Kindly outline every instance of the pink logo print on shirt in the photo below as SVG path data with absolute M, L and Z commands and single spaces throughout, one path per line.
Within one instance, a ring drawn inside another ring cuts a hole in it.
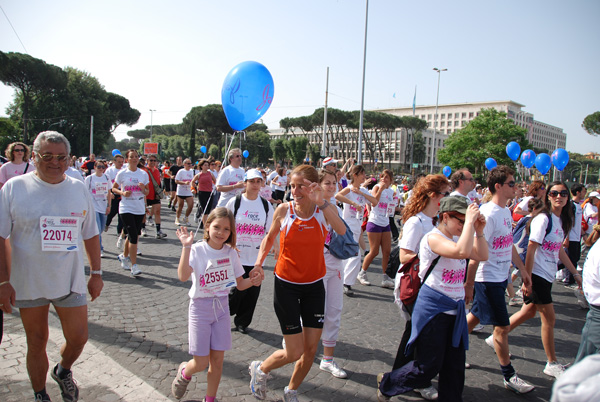
M 504 236 L 500 236 L 492 240 L 492 249 L 496 250 L 501 249 L 512 247 L 513 243 L 513 237 L 512 233 L 511 233 Z
M 464 270 L 456 271 L 452 270 L 444 269 L 442 275 L 442 281 L 443 283 L 452 284 L 463 283 L 464 281 L 464 274 L 465 274 Z
M 552 252 L 556 252 L 560 250 L 562 243 L 560 242 L 550 242 L 544 241 L 542 245 L 542 249 L 545 251 Z

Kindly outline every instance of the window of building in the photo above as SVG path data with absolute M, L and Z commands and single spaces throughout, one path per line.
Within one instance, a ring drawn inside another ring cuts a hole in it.
M 441 119 L 445 119 L 445 114 L 441 114 Z
M 467 122 L 466 121 L 462 121 L 461 124 L 463 127 L 466 126 Z
M 467 113 L 465 112 L 462 113 L 462 118 L 465 119 L 467 115 Z
M 473 112 L 469 112 L 469 117 L 471 120 L 474 116 L 474 113 Z
M 459 121 L 457 120 L 455 121 L 454 122 L 454 126 L 457 127 L 458 127 L 459 123 Z
M 428 120 L 431 120 L 432 118 L 432 114 L 428 114 L 427 117 Z
M 442 121 L 440 125 L 442 126 L 440 127 L 445 127 L 445 121 Z
M 454 117 L 456 118 L 454 119 L 458 119 L 460 114 L 459 113 L 455 113 Z

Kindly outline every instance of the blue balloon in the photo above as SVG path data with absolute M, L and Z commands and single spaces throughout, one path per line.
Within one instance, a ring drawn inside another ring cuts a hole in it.
M 492 170 L 493 168 L 497 167 L 497 162 L 492 158 L 487 158 L 485 162 L 485 165 L 488 170 Z
M 443 173 L 447 178 L 450 177 L 450 176 L 452 172 L 451 168 L 449 166 L 445 166 L 442 171 Z
M 551 159 L 549 155 L 545 153 L 540 153 L 542 154 L 538 154 L 535 160 L 535 165 L 542 175 L 545 175 L 549 170 L 551 166 Z
M 552 163 L 559 171 L 563 171 L 563 170 L 567 165 L 569 161 L 569 155 L 567 151 L 561 148 L 557 148 L 552 154 L 551 159 Z
M 202 153 L 206 153 L 207 151 L 207 150 L 206 146 L 202 145 L 200 149 Z
M 255 122 L 266 113 L 272 102 L 274 94 L 274 88 L 273 79 L 267 68 L 263 65 L 254 61 L 245 61 L 234 67 L 229 73 L 225 79 L 222 89 L 222 106 L 229 124 L 233 129 L 238 131 L 243 130 Z
M 121 153 L 119 149 L 113 149 L 112 151 L 112 155 L 113 157 L 117 155 L 121 155 Z
M 248 158 L 249 154 L 249 151 L 248 150 L 244 150 L 243 153 L 242 152 L 244 158 Z
M 528 169 L 532 167 L 535 163 L 536 155 L 534 151 L 528 149 L 524 151 L 521 155 L 521 161 L 524 167 L 528 168 Z
M 517 161 L 521 152 L 520 145 L 516 142 L 513 141 L 508 144 L 507 143 L 506 152 L 507 154 L 513 161 Z

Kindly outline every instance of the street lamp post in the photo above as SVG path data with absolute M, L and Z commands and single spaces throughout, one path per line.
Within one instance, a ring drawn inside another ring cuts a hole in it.
M 362 88 L 361 103 L 359 125 L 358 153 L 357 158 L 357 163 L 362 165 L 362 156 L 363 134 L 364 106 L 365 79 L 366 66 L 367 44 L 368 18 L 368 12 L 369 4 L 368 0 L 366 0 L 365 26 L 365 37 L 364 41 L 363 62 Z
M 436 105 L 434 119 L 434 127 L 432 144 L 431 155 L 431 164 L 430 173 L 433 174 L 433 170 L 434 162 L 436 133 L 437 125 L 438 108 L 439 96 L 439 92 L 441 72 L 448 70 L 446 68 L 440 69 L 436 67 L 432 69 L 438 73 L 438 83 L 437 88 Z
M 152 142 L 153 130 L 153 112 L 157 110 L 151 109 L 148 110 L 151 112 L 151 119 L 150 136 L 150 142 Z
M 583 168 L 582 163 L 578 161 L 573 159 L 574 160 L 570 160 L 570 161 L 578 163 L 580 166 L 580 172 L 579 179 L 579 183 L 581 183 L 582 179 L 583 172 Z

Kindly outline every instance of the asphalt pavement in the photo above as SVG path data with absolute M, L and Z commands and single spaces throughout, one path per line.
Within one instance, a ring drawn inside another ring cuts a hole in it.
M 181 246 L 175 235 L 174 215 L 163 200 L 163 230 L 169 236 L 162 240 L 154 239 L 155 228 L 147 228 L 152 237 L 141 238 L 139 265 L 144 274 L 135 278 L 122 269 L 116 257 L 120 251 L 116 247 L 116 220 L 103 237 L 106 256 L 102 261 L 104 288 L 101 297 L 89 304 L 89 340 L 83 353 L 72 369 L 80 390 L 80 401 L 175 401 L 169 393 L 178 363 L 190 359 L 187 349 L 187 321 L 188 291 L 192 282 L 182 283 L 176 278 Z M 314 365 L 299 390 L 299 401 L 376 401 L 376 377 L 378 373 L 390 370 L 404 326 L 390 290 L 379 287 L 381 275 L 380 262 L 378 257 L 367 272 L 373 286 L 355 285 L 355 297 L 345 297 L 340 334 L 334 358 L 348 373 L 348 379 L 339 379 L 319 369 L 321 347 Z M 539 316 L 518 327 L 509 337 L 513 365 L 521 377 L 537 387 L 532 393 L 517 395 L 504 389 L 498 361 L 492 349 L 483 341 L 491 332 L 491 327 L 470 336 L 470 349 L 466 355 L 472 369 L 467 369 L 463 401 L 549 401 L 554 379 L 542 373 L 545 357 L 540 336 L 540 321 Z M 273 276 L 274 260 L 271 254 L 265 264 L 266 274 L 254 319 L 247 335 L 233 331 L 233 349 L 226 352 L 223 373 L 217 397 L 220 402 L 256 400 L 249 391 L 248 364 L 254 360 L 263 360 L 281 345 L 282 337 L 273 307 Z M 13 313 L 4 316 L 4 337 L 0 346 L 0 402 L 33 401 L 33 396 L 26 370 L 26 342 L 18 310 L 14 308 Z M 555 342 L 559 363 L 571 363 L 576 355 L 587 310 L 579 309 L 572 290 L 555 282 L 553 289 L 556 313 Z M 268 401 L 283 400 L 283 389 L 288 383 L 293 367 L 289 365 L 272 373 L 268 386 Z M 58 360 L 60 346 L 63 340 L 60 324 L 55 312 L 51 308 L 48 353 L 51 368 Z M 206 390 L 206 372 L 194 376 L 182 401 L 202 401 Z M 47 390 L 53 401 L 61 401 L 58 385 L 48 375 Z M 411 392 L 391 400 L 418 401 L 422 399 L 417 393 Z M 516 312 L 518 308 L 509 306 L 509 313 Z

